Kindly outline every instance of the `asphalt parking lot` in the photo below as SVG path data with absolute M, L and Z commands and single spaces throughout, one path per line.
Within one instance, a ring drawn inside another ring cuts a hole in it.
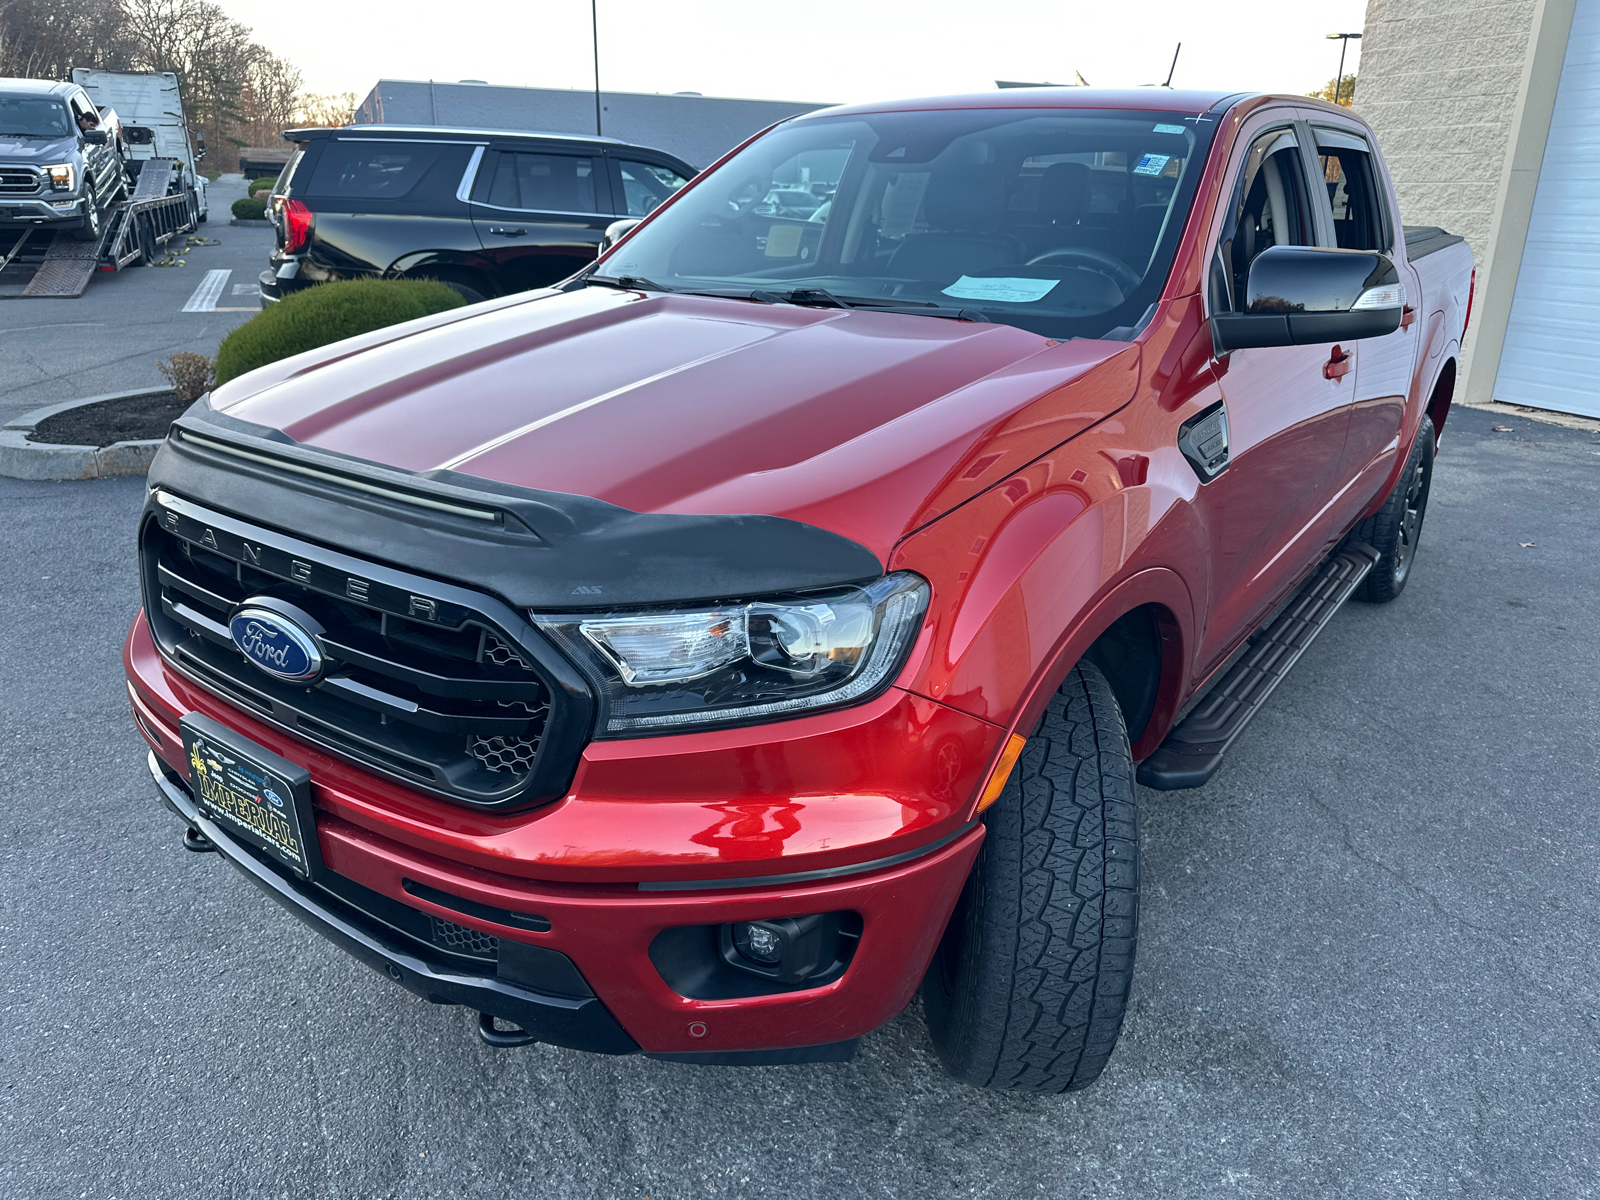
M 0 422 L 55 401 L 165 385 L 155 363 L 173 352 L 192 351 L 212 356 L 225 333 L 260 310 L 255 279 L 266 266 L 275 236 L 271 228 L 229 225 L 231 203 L 245 194 L 242 176 L 226 176 L 209 187 L 210 218 L 194 234 L 220 244 L 209 246 L 176 246 L 183 266 L 130 268 L 119 272 L 97 272 L 78 299 L 24 299 L 17 296 L 28 278 L 9 271 L 0 282 Z M 211 309 L 183 311 L 211 271 L 228 271 Z
M 0 1195 L 44 1197 L 835 1197 L 1585 1197 L 1600 1194 L 1600 818 L 1595 734 L 1600 705 L 1600 435 L 1461 410 L 1450 420 L 1414 581 L 1396 604 L 1342 610 L 1202 791 L 1141 794 L 1146 885 L 1133 1004 L 1119 1052 L 1093 1089 L 1060 1098 L 976 1092 L 940 1074 L 914 1005 L 843 1066 L 719 1069 L 596 1057 L 546 1047 L 494 1052 L 476 1041 L 469 1012 L 428 1006 L 316 938 L 214 857 L 183 852 L 177 824 L 154 799 L 120 679 L 119 641 L 138 603 L 131 538 L 143 482 L 0 483 L 8 533 L 0 541 L 0 750 L 7 801 L 0 810 Z M 6 397 L 26 389 L 6 366 Z

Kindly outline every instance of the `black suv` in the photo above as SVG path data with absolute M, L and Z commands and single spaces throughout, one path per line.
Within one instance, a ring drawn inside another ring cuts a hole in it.
M 259 283 L 263 302 L 275 302 L 292 290 L 326 281 L 368 277 L 433 278 L 449 284 L 470 302 L 556 283 L 593 259 L 607 226 L 620 219 L 644 216 L 696 174 L 694 169 L 673 156 L 609 139 L 446 128 L 363 125 L 285 131 L 298 148 L 276 184 L 270 204 L 279 243 Z

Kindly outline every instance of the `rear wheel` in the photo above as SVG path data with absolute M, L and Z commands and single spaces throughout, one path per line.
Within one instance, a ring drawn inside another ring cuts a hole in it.
M 1385 603 L 1399 596 L 1408 581 L 1419 541 L 1430 491 L 1434 458 L 1435 434 L 1431 419 L 1424 415 L 1411 454 L 1389 497 L 1378 513 L 1360 522 L 1350 534 L 1351 540 L 1364 541 L 1378 551 L 1380 557 L 1355 594 L 1357 598 L 1372 603 Z
M 999 801 L 988 811 L 986 839 L 922 987 L 933 1045 L 950 1074 L 976 1086 L 1053 1093 L 1086 1087 L 1103 1071 L 1119 1035 L 1131 984 L 1136 944 L 1139 873 L 1133 771 L 1123 716 L 1104 674 L 1087 661 L 1077 666 L 1051 700 Z

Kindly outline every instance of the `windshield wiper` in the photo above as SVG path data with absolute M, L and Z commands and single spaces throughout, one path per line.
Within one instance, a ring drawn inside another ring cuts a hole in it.
M 632 275 L 609 276 L 593 274 L 584 277 L 584 285 L 595 284 L 629 290 L 658 291 L 664 293 L 672 293 L 680 290 L 661 285 L 640 276 Z
M 757 291 L 748 293 L 749 298 L 770 303 L 777 302 L 806 306 L 819 304 L 848 309 L 869 309 L 873 311 L 990 323 L 990 319 L 978 310 L 943 307 L 929 302 L 904 303 L 870 297 L 841 297 L 822 288 L 798 288 L 785 292 Z
M 40 133 L 24 131 L 0 131 L 0 137 L 18 137 L 41 138 L 52 140 L 69 136 L 64 133 Z

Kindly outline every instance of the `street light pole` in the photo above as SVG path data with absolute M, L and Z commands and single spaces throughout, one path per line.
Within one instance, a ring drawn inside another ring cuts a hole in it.
M 600 86 L 598 43 L 597 0 L 591 0 L 592 37 L 593 47 L 596 136 L 602 136 L 602 108 Z
M 1338 71 L 1335 82 L 1335 95 L 1332 102 L 1337 105 L 1340 98 L 1346 53 L 1349 39 L 1361 40 L 1362 33 L 1336 33 L 1327 35 L 1325 40 L 1341 40 L 1341 52 Z

